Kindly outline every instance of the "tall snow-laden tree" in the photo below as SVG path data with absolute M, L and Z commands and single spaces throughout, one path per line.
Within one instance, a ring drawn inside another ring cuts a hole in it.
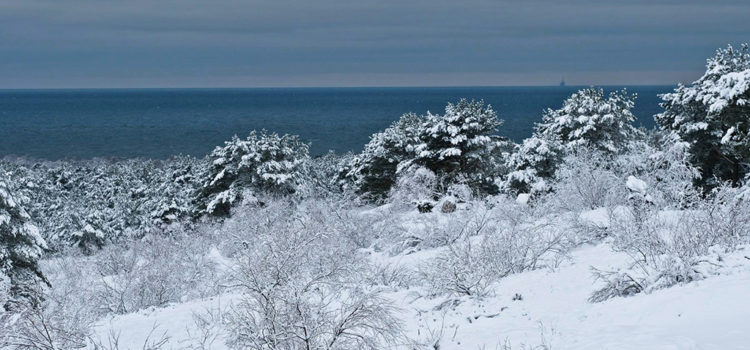
M 701 179 L 697 184 L 712 187 L 717 185 L 716 181 L 730 181 L 737 186 L 748 172 L 748 164 L 750 157 L 750 51 L 746 43 L 738 50 L 731 46 L 718 50 L 714 57 L 708 59 L 706 71 L 701 78 L 689 85 L 680 85 L 671 93 L 661 95 L 664 112 L 656 115 L 655 119 L 662 129 L 676 133 L 683 140 L 689 143 L 692 161 L 700 169 Z
M 247 191 L 255 191 L 279 195 L 293 194 L 302 180 L 305 164 L 309 158 L 308 145 L 300 141 L 298 137 L 293 135 L 280 135 L 263 131 L 259 133 L 253 131 L 245 140 L 235 136 L 222 147 L 217 147 L 209 157 L 210 164 L 202 177 L 202 184 L 198 190 L 196 201 L 196 206 L 199 214 L 222 216 L 228 215 L 231 206 L 240 202 Z
M 37 291 L 40 282 L 49 284 L 38 266 L 38 261 L 47 245 L 36 227 L 32 224 L 31 219 L 20 203 L 11 193 L 9 187 L 4 179 L 0 179 L 0 274 L 6 277 L 0 277 L 0 283 L 9 283 L 9 300 L 5 301 L 4 309 L 9 310 L 14 309 L 16 305 L 29 304 L 35 307 L 41 301 Z
M 413 163 L 427 168 L 434 172 L 445 185 L 465 181 L 471 188 L 479 193 L 497 193 L 497 187 L 495 183 L 499 170 L 498 164 L 503 164 L 501 152 L 506 142 L 494 133 L 502 123 L 490 105 L 485 105 L 483 101 L 461 99 L 457 104 L 450 103 L 446 106 L 444 115 L 428 114 L 419 135 L 420 142 L 416 148 L 416 156 Z
M 630 95 L 624 90 L 610 93 L 606 99 L 603 89 L 588 88 L 576 92 L 564 101 L 562 108 L 554 110 L 548 108 L 543 117 L 543 122 L 537 125 L 537 133 L 547 139 L 556 139 L 560 141 L 565 152 L 572 152 L 582 147 L 612 154 L 623 151 L 627 143 L 637 131 L 631 123 L 636 119 L 630 110 L 634 105 L 635 95 Z
M 356 192 L 368 199 L 378 201 L 386 198 L 392 187 L 396 182 L 399 165 L 414 158 L 414 150 L 419 142 L 420 130 L 425 118 L 412 113 L 407 113 L 382 132 L 372 135 L 371 139 L 362 152 L 352 160 L 349 166 L 349 170 L 346 176 L 352 180 Z
M 516 146 L 515 152 L 509 156 L 506 162 L 506 166 L 510 171 L 506 177 L 503 186 L 505 190 L 515 194 L 525 193 L 530 194 L 536 194 L 550 191 L 550 181 L 554 178 L 556 169 L 562 161 L 563 156 L 559 142 L 553 139 L 546 139 L 535 135 L 524 140 L 522 144 Z

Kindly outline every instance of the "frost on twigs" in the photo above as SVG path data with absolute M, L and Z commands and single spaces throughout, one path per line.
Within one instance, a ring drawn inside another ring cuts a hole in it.
M 615 272 L 605 272 L 594 269 L 595 275 L 604 285 L 592 295 L 591 301 L 601 301 L 614 296 L 624 296 L 651 291 L 706 278 L 723 270 L 722 255 L 732 252 L 750 241 L 750 206 L 741 195 L 742 190 L 725 185 L 713 191 L 708 199 L 700 203 L 691 209 L 680 212 L 645 209 L 635 202 L 629 210 L 619 212 L 611 229 L 613 250 L 627 254 L 630 264 L 626 269 Z
M 243 294 L 241 300 L 233 306 L 227 315 L 229 332 L 228 344 L 233 347 L 246 348 L 294 349 L 299 348 L 354 349 L 378 349 L 395 345 L 401 340 L 401 323 L 395 316 L 396 309 L 390 301 L 382 297 L 377 289 L 368 289 L 360 278 L 367 275 L 364 262 L 340 236 L 325 233 L 316 227 L 297 226 L 292 223 L 278 223 L 271 232 L 262 233 L 251 242 L 247 242 L 247 248 L 236 253 L 237 264 L 231 273 L 231 281 Z

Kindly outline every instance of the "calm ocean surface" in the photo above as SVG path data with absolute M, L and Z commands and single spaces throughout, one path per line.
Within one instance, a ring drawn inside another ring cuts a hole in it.
M 581 87 L 452 87 L 448 88 L 300 88 L 278 89 L 166 89 L 102 90 L 0 90 L 0 157 L 10 155 L 51 159 L 107 157 L 136 157 L 163 158 L 179 154 L 203 156 L 235 134 L 244 137 L 253 129 L 265 129 L 281 133 L 299 134 L 303 140 L 311 143 L 311 154 L 321 154 L 330 149 L 339 152 L 360 151 L 371 134 L 383 129 L 405 112 L 442 112 L 446 103 L 464 97 L 484 100 L 491 104 L 505 122 L 498 133 L 518 141 L 530 135 L 534 122 L 540 122 L 544 108 L 559 108 L 564 99 Z M 652 115 L 660 111 L 658 94 L 670 91 L 672 86 L 632 86 L 627 89 L 638 94 L 634 113 L 638 118 L 636 125 L 650 127 L 654 125 Z M 620 87 L 605 87 L 609 91 Z

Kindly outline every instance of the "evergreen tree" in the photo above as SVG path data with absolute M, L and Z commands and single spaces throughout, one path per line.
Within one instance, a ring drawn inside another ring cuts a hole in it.
M 4 306 L 5 310 L 12 310 L 17 305 L 22 304 L 39 305 L 40 297 L 37 292 L 39 282 L 48 283 L 38 265 L 38 261 L 46 247 L 45 243 L 38 230 L 31 222 L 31 218 L 12 194 L 6 182 L 0 178 L 0 274 L 7 277 L 0 278 L 0 282 L 4 281 L 10 285 L 8 289 L 10 300 L 6 301 Z
M 505 190 L 510 192 L 515 195 L 522 193 L 533 194 L 548 192 L 551 188 L 551 182 L 555 175 L 556 170 L 562 161 L 563 156 L 559 142 L 553 139 L 547 139 L 535 136 L 525 139 L 521 145 L 517 145 L 514 153 L 507 158 L 506 166 L 510 171 L 507 176 L 504 185 Z
M 428 114 L 419 135 L 420 142 L 417 146 L 414 163 L 427 168 L 434 172 L 446 188 L 451 184 L 465 181 L 475 192 L 492 194 L 497 192 L 495 181 L 499 174 L 498 164 L 502 164 L 502 149 L 506 142 L 494 134 L 502 123 L 490 105 L 485 105 L 483 101 L 461 99 L 457 104 L 447 104 L 444 115 Z
M 393 186 L 396 182 L 399 165 L 414 158 L 414 150 L 419 141 L 419 136 L 424 118 L 413 113 L 407 113 L 382 132 L 372 135 L 370 142 L 366 145 L 361 154 L 354 158 L 350 164 L 346 177 L 352 179 L 355 192 L 370 200 L 379 201 L 385 199 Z
M 263 131 L 259 134 L 254 131 L 244 140 L 235 136 L 222 147 L 217 147 L 209 157 L 210 164 L 202 176 L 202 185 L 198 190 L 196 201 L 197 213 L 221 216 L 227 216 L 232 205 L 239 203 L 243 198 L 245 191 L 257 191 L 277 195 L 293 194 L 302 180 L 305 164 L 309 158 L 307 145 L 301 142 L 297 136 L 289 135 L 280 136 L 274 132 L 270 134 Z
M 568 153 L 574 152 L 581 147 L 600 151 L 610 154 L 622 152 L 628 142 L 638 131 L 630 124 L 636 119 L 630 110 L 634 105 L 635 95 L 628 95 L 625 90 L 610 93 L 606 100 L 602 89 L 588 88 L 576 92 L 564 101 L 562 108 L 556 110 L 548 109 L 543 116 L 543 122 L 537 126 L 537 135 L 549 140 L 555 139 L 560 141 L 564 151 Z
M 661 95 L 664 111 L 654 117 L 662 129 L 673 132 L 690 145 L 691 161 L 700 169 L 701 177 L 697 183 L 711 188 L 717 185 L 716 181 L 730 181 L 737 186 L 748 172 L 748 162 L 750 162 L 750 129 L 750 51 L 746 43 L 738 51 L 732 47 L 718 50 L 714 57 L 708 59 L 706 71 L 702 77 L 689 85 L 680 85 L 671 93 Z

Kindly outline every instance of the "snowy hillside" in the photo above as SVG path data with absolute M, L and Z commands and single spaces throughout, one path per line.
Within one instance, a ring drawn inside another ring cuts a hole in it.
M 493 284 L 488 297 L 430 297 L 419 287 L 405 288 L 394 287 L 384 294 L 400 309 L 399 317 L 404 323 L 408 337 L 426 345 L 439 344 L 440 349 L 738 349 L 748 348 L 746 320 L 750 306 L 747 300 L 750 290 L 750 250 L 744 248 L 722 256 L 724 268 L 723 274 L 692 283 L 625 298 L 617 298 L 598 303 L 589 303 L 588 298 L 597 285 L 592 276 L 591 267 L 610 270 L 626 267 L 629 260 L 625 254 L 613 252 L 605 239 L 602 243 L 586 244 L 574 249 L 557 265 L 511 275 Z M 199 317 L 209 318 L 239 301 L 239 294 L 226 293 L 221 295 L 99 320 L 95 335 L 106 340 L 114 333 L 119 335 L 120 348 L 139 348 L 150 341 L 168 339 L 163 348 L 188 348 L 199 343 L 206 333 L 213 349 L 224 349 L 221 326 L 200 327 Z M 438 254 L 442 247 L 404 255 L 374 254 L 370 257 L 375 261 L 392 266 L 415 270 Z M 591 211 L 581 215 L 599 221 L 606 220 L 601 211 Z

